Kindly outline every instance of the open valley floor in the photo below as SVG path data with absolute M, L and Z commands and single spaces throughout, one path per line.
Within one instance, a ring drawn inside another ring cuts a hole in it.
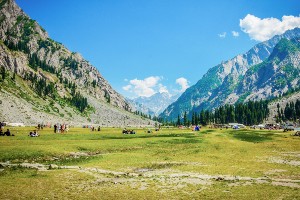
M 300 137 L 292 136 L 291 132 L 243 129 L 239 130 L 225 129 L 202 129 L 198 132 L 187 129 L 167 128 L 147 133 L 147 129 L 134 129 L 137 134 L 122 134 L 122 129 L 116 128 L 101 128 L 101 131 L 92 131 L 87 128 L 71 128 L 68 133 L 53 133 L 53 129 L 46 128 L 39 131 L 40 137 L 29 137 L 28 133 L 34 128 L 30 127 L 18 128 L 10 128 L 15 136 L 11 137 L 4 136 L 0 138 L 0 195 L 2 199 L 146 199 L 298 199 L 300 195 Z

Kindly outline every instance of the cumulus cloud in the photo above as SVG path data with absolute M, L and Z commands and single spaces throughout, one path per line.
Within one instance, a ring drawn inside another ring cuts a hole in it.
M 232 32 L 233 37 L 239 37 L 239 32 L 233 31 Z
M 131 85 L 127 85 L 123 87 L 122 86 L 123 90 L 128 91 L 133 87 Z
M 158 92 L 168 92 L 167 87 L 158 82 L 164 78 L 162 77 L 155 76 L 151 76 L 141 80 L 136 78 L 137 79 L 130 80 L 128 85 L 122 87 L 124 91 L 132 92 L 136 95 L 139 96 L 143 96 L 148 97 Z
M 176 83 L 180 85 L 181 87 L 181 88 L 180 92 L 184 92 L 189 86 L 188 84 L 188 80 L 182 77 L 177 79 L 176 78 Z
M 240 19 L 240 26 L 243 32 L 247 33 L 250 37 L 251 39 L 259 41 L 264 41 L 269 39 L 276 35 L 283 34 L 285 31 L 290 30 L 297 27 L 300 27 L 300 17 L 290 16 L 284 16 L 283 15 L 282 20 L 280 20 L 276 18 L 266 18 L 262 19 L 250 14 L 248 14 L 244 19 Z
M 219 34 L 217 35 L 221 38 L 225 38 L 226 36 L 226 32 L 222 32 L 224 33 Z
M 159 92 L 162 93 L 169 93 L 169 92 L 166 86 L 165 86 L 161 84 L 158 85 L 159 89 Z

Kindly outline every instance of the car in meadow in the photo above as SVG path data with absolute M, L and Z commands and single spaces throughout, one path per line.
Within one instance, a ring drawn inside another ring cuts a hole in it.
M 284 130 L 287 131 L 294 131 L 295 129 L 294 125 L 292 124 L 285 124 L 284 126 Z

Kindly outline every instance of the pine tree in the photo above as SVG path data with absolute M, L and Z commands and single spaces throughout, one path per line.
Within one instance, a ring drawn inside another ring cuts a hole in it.
M 184 126 L 187 126 L 187 119 L 188 121 L 187 116 L 187 112 L 185 110 L 184 114 L 183 123 Z
M 299 119 L 300 119 L 300 101 L 298 98 L 295 104 L 295 110 L 296 118 Z
M 6 77 L 6 70 L 2 65 L 1 70 L 1 75 L 2 81 L 4 81 Z
M 282 121 L 282 117 L 280 111 L 280 105 L 278 102 L 277 107 L 277 117 L 278 121 L 276 122 L 281 122 Z
M 179 113 L 178 116 L 176 125 L 179 126 L 181 125 Z
M 16 73 L 14 71 L 12 78 L 12 79 L 15 83 L 16 77 Z

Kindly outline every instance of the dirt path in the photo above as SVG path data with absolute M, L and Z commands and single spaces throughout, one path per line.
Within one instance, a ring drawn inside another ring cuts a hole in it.
M 259 178 L 237 176 L 225 175 L 212 175 L 188 172 L 184 172 L 167 169 L 161 169 L 157 170 L 149 169 L 137 169 L 133 172 L 130 173 L 126 172 L 121 172 L 89 167 L 84 168 L 77 166 L 60 166 L 52 164 L 48 165 L 41 164 L 35 163 L 28 163 L 12 164 L 8 162 L 0 163 L 0 167 L 5 169 L 7 167 L 21 167 L 35 169 L 43 171 L 64 169 L 75 170 L 79 172 L 88 174 L 94 177 L 95 179 L 92 185 L 91 183 L 86 183 L 85 186 L 88 185 L 91 187 L 96 184 L 102 183 L 125 184 L 129 184 L 131 187 L 143 190 L 148 188 L 148 182 L 151 181 L 158 183 L 163 190 L 167 190 L 171 188 L 181 188 L 185 187 L 189 185 L 197 185 L 208 186 L 212 185 L 217 182 L 227 182 L 227 185 L 231 187 L 242 186 L 256 184 L 270 184 L 276 186 L 281 186 L 295 188 L 300 188 L 300 180 L 287 179 L 283 179 L 264 177 L 257 177 Z M 276 170 L 271 173 L 279 173 L 282 171 L 276 171 Z

